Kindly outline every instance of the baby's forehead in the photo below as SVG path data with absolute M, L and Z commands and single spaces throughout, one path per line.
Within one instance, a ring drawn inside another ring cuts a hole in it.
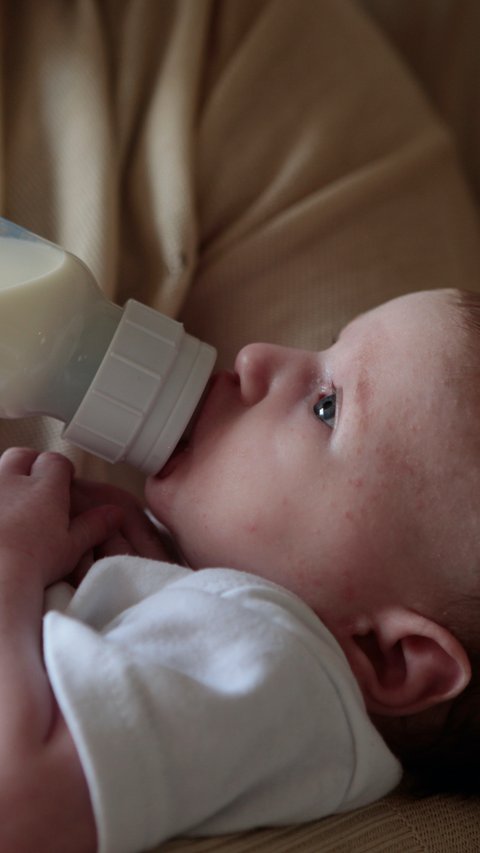
M 360 325 L 373 325 L 380 322 L 386 325 L 402 323 L 417 323 L 421 321 L 440 319 L 448 324 L 458 323 L 458 308 L 459 302 L 455 295 L 459 292 L 452 289 L 431 289 L 433 290 L 418 291 L 401 295 L 371 308 L 359 314 L 346 324 L 345 330 L 353 329 Z
M 424 366 L 428 367 L 428 372 L 435 368 L 443 373 L 458 373 L 460 364 L 465 361 L 468 349 L 471 345 L 470 338 L 457 295 L 458 291 L 438 289 L 407 294 L 388 301 L 359 315 L 346 324 L 337 337 L 337 341 L 341 340 L 357 350 L 360 358 L 367 350 L 371 356 L 372 367 L 378 368 L 380 360 L 385 359 L 387 364 L 397 359 L 399 369 L 410 362 L 420 371 L 419 379 L 424 372 Z M 480 354 L 480 310 L 477 340 Z M 429 363 L 425 366 L 424 359 Z
M 431 290 L 407 295 L 388 302 L 360 316 L 347 325 L 338 339 L 337 377 L 341 385 L 345 384 L 356 408 L 350 408 L 351 417 L 356 419 L 363 414 L 361 426 L 365 429 L 391 430 L 391 439 L 403 447 L 414 441 L 417 448 L 424 445 L 441 455 L 448 451 L 452 441 L 462 442 L 479 431 L 477 427 L 480 420 L 480 330 L 478 334 L 478 376 L 471 380 L 472 370 L 466 370 L 466 365 L 473 361 L 469 354 L 468 332 L 463 328 L 461 313 L 454 291 Z M 471 393 L 469 386 L 473 381 L 476 389 Z

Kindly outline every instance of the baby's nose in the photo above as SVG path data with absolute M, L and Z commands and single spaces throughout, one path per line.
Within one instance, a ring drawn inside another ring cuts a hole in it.
M 274 380 L 282 368 L 285 358 L 285 348 L 267 343 L 254 343 L 246 346 L 239 351 L 235 363 L 235 370 L 239 378 L 242 398 L 247 405 L 254 405 L 267 395 Z

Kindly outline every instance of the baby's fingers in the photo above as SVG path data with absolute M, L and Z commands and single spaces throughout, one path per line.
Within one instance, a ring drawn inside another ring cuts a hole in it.
M 65 456 L 59 453 L 50 451 L 37 454 L 37 458 L 33 462 L 31 469 L 32 475 L 36 477 L 47 477 L 55 482 L 59 486 L 65 483 L 70 489 L 70 483 L 74 473 L 74 467 L 71 461 Z
M 33 464 L 39 455 L 38 451 L 25 447 L 11 447 L 4 451 L 0 457 L 0 472 L 4 474 L 23 475 L 29 475 Z
M 92 566 L 95 561 L 93 549 L 91 549 L 82 556 L 77 564 L 73 569 L 66 579 L 71 586 L 77 588 Z
M 137 553 L 132 546 L 127 540 L 121 531 L 117 530 L 97 548 L 96 553 L 97 558 L 124 555 L 137 555 Z
M 70 533 L 76 555 L 75 563 L 77 563 L 86 552 L 108 540 L 121 525 L 124 519 L 124 512 L 120 507 L 106 505 L 88 510 L 72 519 L 70 525 Z

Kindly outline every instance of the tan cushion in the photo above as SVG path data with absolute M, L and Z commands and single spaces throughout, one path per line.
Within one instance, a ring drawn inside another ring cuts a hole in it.
M 4 0 L 1 194 L 3 214 L 75 251 L 90 265 L 106 293 L 121 303 L 130 295 L 184 319 L 190 331 L 218 345 L 220 363 L 229 363 L 241 344 L 259 338 L 309 347 L 322 347 L 351 316 L 395 295 L 424 287 L 465 286 L 480 290 L 480 252 L 474 192 L 478 192 L 478 50 L 480 24 L 476 0 L 414 0 L 223 0 L 220 4 L 204 0 L 93 4 L 71 0 L 66 14 L 63 0 L 25 4 Z M 163 850 L 193 852 L 257 850 L 414 853 L 427 850 L 451 852 L 480 850 L 478 800 L 449 797 L 418 799 L 396 794 L 361 811 L 303 827 L 253 833 L 230 838 L 171 842 Z M 0 450 L 14 442 L 61 448 L 58 426 L 43 420 L 0 424 Z M 130 470 L 109 468 L 72 450 L 80 472 L 114 479 L 140 491 L 142 482 Z
M 348 814 L 330 817 L 318 822 L 299 827 L 291 827 L 226 836 L 214 839 L 177 839 L 161 847 L 162 853 L 231 853 L 312 853 L 396 853 L 473 853 L 480 848 L 480 811 L 478 801 L 452 797 L 429 797 L 421 799 L 399 794 L 394 794 L 370 806 Z

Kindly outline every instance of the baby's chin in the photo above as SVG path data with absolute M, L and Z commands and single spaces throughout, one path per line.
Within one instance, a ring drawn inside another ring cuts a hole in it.
M 156 475 L 151 475 L 145 480 L 144 491 L 145 505 L 147 512 L 161 527 L 166 529 L 179 548 L 179 543 L 182 537 L 184 513 L 180 497 L 182 489 L 174 482 L 174 478 L 160 478 Z

